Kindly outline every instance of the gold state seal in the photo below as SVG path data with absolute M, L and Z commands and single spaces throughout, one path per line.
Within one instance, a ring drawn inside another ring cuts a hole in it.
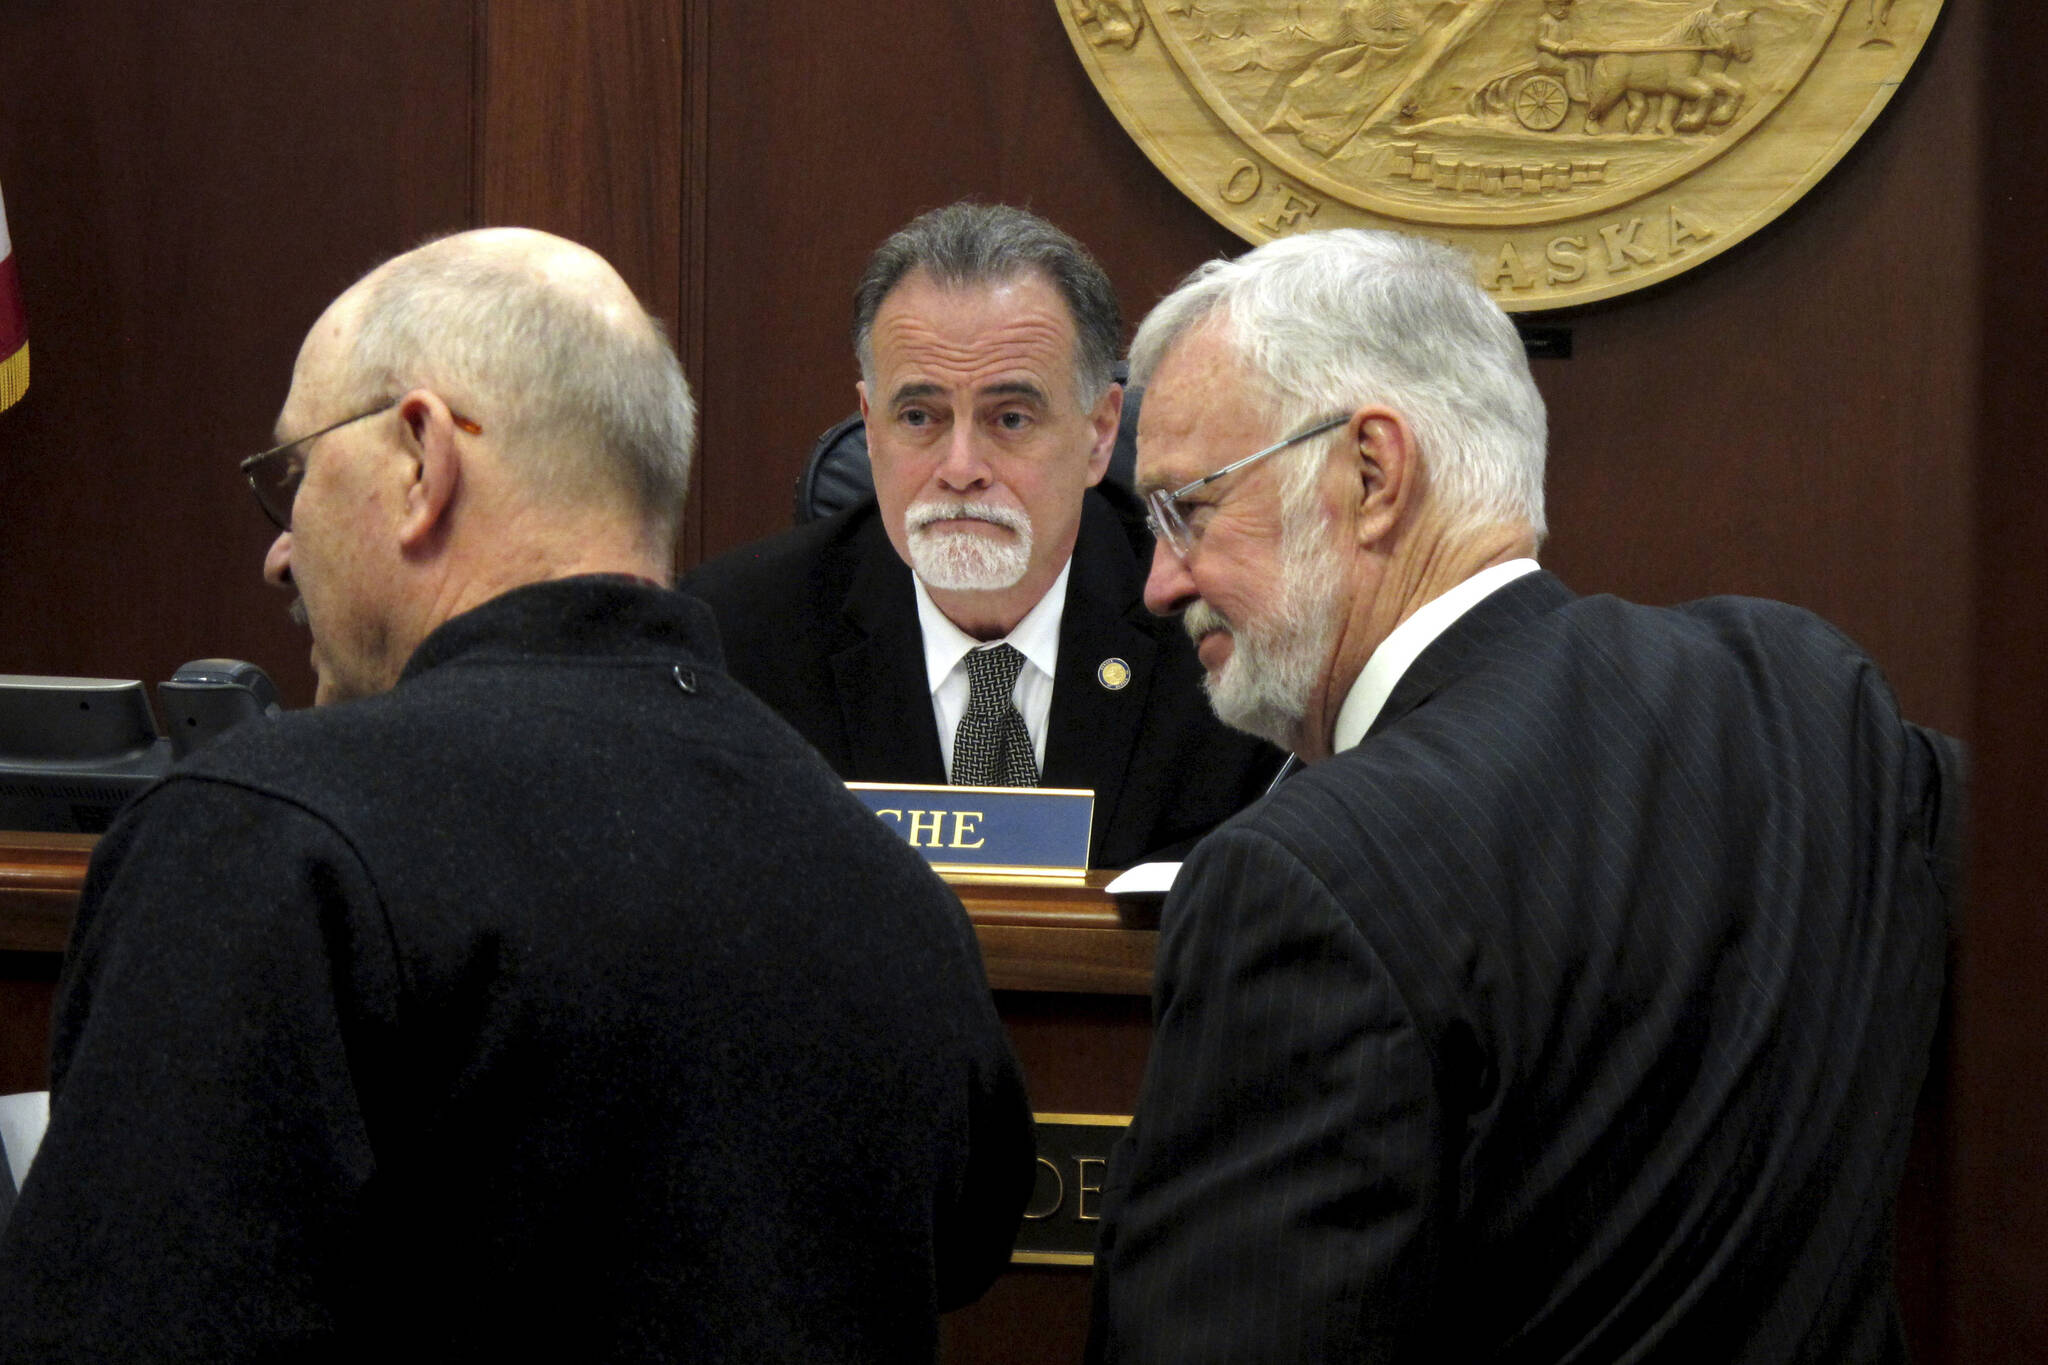
M 1320 226 L 1370 226 L 1422 232 L 1470 249 L 1488 287 L 1509 310 L 1553 308 L 1626 293 L 1685 270 L 1739 241 L 1783 212 L 1835 164 L 1884 106 L 1926 41 L 1941 0 L 1055 0 L 1095 87 L 1148 156 L 1196 203 L 1250 242 Z

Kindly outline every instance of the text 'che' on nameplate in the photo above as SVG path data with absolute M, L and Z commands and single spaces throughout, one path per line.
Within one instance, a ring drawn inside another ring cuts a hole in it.
M 1084 789 L 947 786 L 848 782 L 848 788 L 944 876 L 971 878 L 998 877 L 1079 880 L 1087 873 L 1094 793 Z

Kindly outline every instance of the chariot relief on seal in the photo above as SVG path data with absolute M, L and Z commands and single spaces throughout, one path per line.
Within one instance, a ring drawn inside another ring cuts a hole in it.
M 1834 165 L 1887 103 L 1932 31 L 1941 0 L 1056 0 L 1080 58 L 1105 101 L 1158 167 L 1216 219 L 1253 243 L 1303 228 L 1356 225 L 1424 232 L 1470 248 L 1487 285 L 1508 309 L 1547 309 L 1613 296 L 1663 279 L 1724 250 L 1783 212 Z

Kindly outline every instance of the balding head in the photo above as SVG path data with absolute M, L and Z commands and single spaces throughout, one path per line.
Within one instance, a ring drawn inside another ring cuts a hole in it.
M 366 407 L 418 385 L 432 387 L 456 410 L 487 424 L 503 459 L 532 489 L 540 511 L 610 505 L 641 518 L 660 545 L 670 545 L 686 491 L 695 411 L 685 379 L 659 326 L 603 257 L 571 241 L 529 229 L 489 228 L 444 237 L 395 258 L 373 271 L 336 301 L 316 335 L 330 323 L 346 345 L 339 369 L 346 402 Z
M 289 524 L 266 555 L 265 577 L 299 594 L 299 614 L 312 630 L 320 700 L 342 700 L 391 687 L 418 642 L 449 618 L 523 584 L 593 572 L 667 578 L 688 471 L 694 409 L 679 366 L 659 328 L 603 259 L 576 244 L 530 230 L 490 229 L 439 239 L 376 268 L 327 308 L 304 342 L 278 428 L 284 446 L 272 457 Z

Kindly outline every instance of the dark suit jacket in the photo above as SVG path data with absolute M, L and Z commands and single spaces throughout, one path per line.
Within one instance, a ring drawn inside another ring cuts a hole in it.
M 1200 690 L 1201 666 L 1179 622 L 1153 617 L 1141 602 L 1150 541 L 1134 498 L 1122 490 L 1094 489 L 1087 494 L 1062 621 L 1042 783 L 1095 791 L 1091 862 L 1119 868 L 1161 853 L 1171 856 L 1261 794 L 1282 760 L 1278 751 L 1216 722 Z M 845 779 L 942 784 L 947 780 L 933 714 L 911 575 L 889 541 L 875 503 L 869 503 L 731 552 L 699 568 L 681 586 L 709 603 L 717 618 L 729 671 L 801 732 Z M 1113 657 L 1129 665 L 1130 683 L 1113 691 L 1098 680 L 1098 666 Z
M 1155 991 L 1157 1030 L 1135 1126 L 1114 1161 L 1097 1264 L 1096 1353 L 1109 1361 L 1872 1361 L 1900 1356 L 1889 1256 L 1893 1201 L 1942 993 L 1959 790 L 1954 743 L 1904 723 L 1872 662 L 1817 617 L 1775 603 L 1723 598 L 1666 610 L 1573 595 L 1547 573 L 1508 584 L 1458 621 L 1414 662 L 1362 744 L 1305 771 L 1201 844 L 1165 905 Z

